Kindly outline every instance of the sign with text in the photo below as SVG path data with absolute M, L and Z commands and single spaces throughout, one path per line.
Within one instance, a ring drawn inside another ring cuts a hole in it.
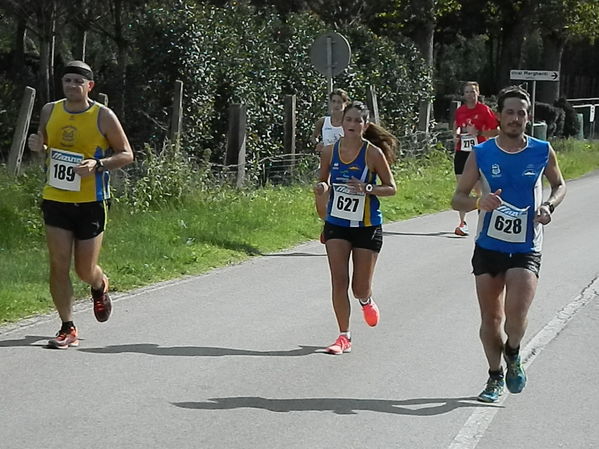
M 510 79 L 515 80 L 522 80 L 545 81 L 559 81 L 559 71 L 548 71 L 526 70 L 510 70 Z

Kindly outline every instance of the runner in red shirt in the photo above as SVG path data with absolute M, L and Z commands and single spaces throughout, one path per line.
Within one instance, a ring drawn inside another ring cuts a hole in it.
M 480 94 L 479 84 L 474 81 L 469 81 L 464 84 L 463 91 L 463 96 L 464 104 L 457 109 L 455 113 L 455 120 L 453 126 L 455 141 L 454 171 L 458 182 L 462 174 L 467 159 L 471 152 L 474 145 L 484 142 L 487 138 L 494 137 L 498 134 L 498 122 L 491 108 L 477 101 Z M 461 236 L 467 236 L 469 232 L 465 219 L 465 211 L 459 211 L 460 224 L 455 229 L 455 234 Z

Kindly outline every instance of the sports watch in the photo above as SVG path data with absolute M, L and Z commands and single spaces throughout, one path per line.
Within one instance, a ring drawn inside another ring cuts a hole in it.
M 101 159 L 97 158 L 95 158 L 96 163 L 95 170 L 97 172 L 104 172 L 105 170 L 104 164 L 103 163 Z
M 365 192 L 367 193 L 371 193 L 373 191 L 373 187 L 375 187 L 371 184 L 366 184 L 365 187 Z
M 542 203 L 542 205 L 547 206 L 551 214 L 555 211 L 554 210 L 555 206 L 551 203 L 549 201 L 545 201 L 547 202 Z

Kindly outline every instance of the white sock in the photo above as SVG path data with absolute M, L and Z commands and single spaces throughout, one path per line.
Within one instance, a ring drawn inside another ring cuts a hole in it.
M 351 332 L 349 331 L 345 332 L 341 332 L 340 335 L 345 336 L 347 339 L 351 341 Z
M 371 301 L 371 297 L 368 297 L 368 298 L 364 300 L 362 299 L 358 299 L 361 305 L 363 306 L 368 305 Z

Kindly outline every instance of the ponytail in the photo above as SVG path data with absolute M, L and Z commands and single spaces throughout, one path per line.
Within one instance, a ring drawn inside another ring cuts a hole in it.
M 364 134 L 364 138 L 382 150 L 387 161 L 391 166 L 396 160 L 396 151 L 398 147 L 398 141 L 394 135 L 382 127 L 374 123 L 369 123 L 369 124 Z

